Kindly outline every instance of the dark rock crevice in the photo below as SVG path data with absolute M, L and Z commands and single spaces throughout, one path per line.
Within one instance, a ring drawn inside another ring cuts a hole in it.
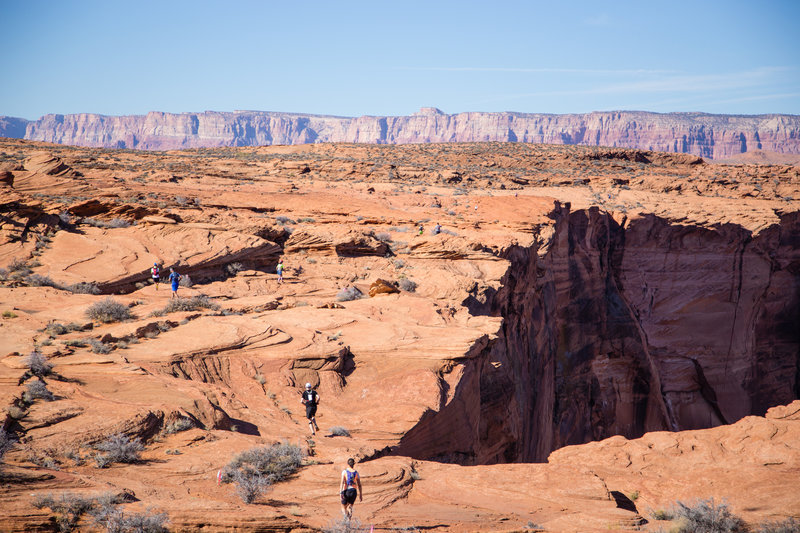
M 649 431 L 698 429 L 732 422 L 751 414 L 762 415 L 770 407 L 791 402 L 798 397 L 800 349 L 800 213 L 785 214 L 779 223 L 756 235 L 733 223 L 709 228 L 676 224 L 653 215 L 618 221 L 595 208 L 573 212 L 561 206 L 554 211 L 554 233 L 548 241 L 530 248 L 514 247 L 504 253 L 510 265 L 500 288 L 485 305 L 489 314 L 505 318 L 498 335 L 478 356 L 454 362 L 460 375 L 447 405 L 428 413 L 404 437 L 394 453 L 424 459 L 471 464 L 545 460 L 556 448 L 619 435 L 634 439 Z

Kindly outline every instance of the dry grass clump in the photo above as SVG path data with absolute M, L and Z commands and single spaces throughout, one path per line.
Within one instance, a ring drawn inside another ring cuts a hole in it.
M 23 394 L 23 400 L 27 403 L 32 403 L 37 399 L 42 399 L 46 401 L 52 401 L 56 398 L 47 387 L 45 382 L 39 379 L 35 381 L 31 381 L 27 386 L 26 390 Z
M 52 374 L 53 365 L 49 362 L 45 356 L 38 352 L 34 351 L 26 358 L 25 364 L 28 368 L 31 375 L 41 378 Z
M 206 295 L 199 295 L 188 298 L 172 298 L 162 310 L 163 313 L 168 313 L 184 311 L 193 311 L 201 309 L 208 309 L 217 310 L 221 307 Z
M 180 417 L 165 427 L 162 432 L 167 435 L 173 434 L 191 429 L 191 428 L 195 427 L 195 423 L 191 419 L 184 417 Z
M 87 309 L 86 314 L 90 319 L 99 321 L 105 323 L 119 322 L 131 319 L 133 316 L 128 306 L 117 301 L 109 297 L 93 304 Z
M 126 513 L 117 506 L 124 501 L 119 497 L 109 494 L 105 494 L 95 497 L 88 497 L 74 493 L 66 492 L 59 496 L 36 494 L 33 500 L 33 506 L 37 508 L 49 508 L 54 515 L 54 519 L 59 532 L 66 533 L 73 531 L 84 530 L 79 525 L 82 517 L 87 514 L 91 516 L 95 525 L 108 533 L 168 533 L 165 525 L 168 521 L 167 515 L 163 513 L 153 513 L 149 507 L 145 513 Z
M 337 301 L 350 301 L 360 299 L 364 294 L 357 288 L 352 286 L 343 288 L 337 293 L 336 297 Z
M 111 436 L 106 440 L 96 445 L 97 450 L 107 452 L 103 454 L 99 453 L 95 455 L 95 460 L 99 468 L 104 468 L 113 463 L 135 463 L 139 461 L 141 452 L 145 449 L 139 438 L 131 439 L 126 435 L 120 433 Z
M 345 428 L 341 426 L 334 426 L 330 428 L 330 434 L 336 436 L 350 437 L 351 436 L 348 430 Z
M 82 516 L 91 510 L 95 505 L 95 500 L 91 498 L 87 498 L 74 493 L 66 492 L 55 498 L 52 494 L 44 495 L 35 495 L 32 503 L 37 509 L 48 508 L 53 512 L 58 531 L 62 533 L 67 533 L 75 530 Z
M 66 334 L 67 333 L 75 331 L 79 331 L 83 328 L 78 324 L 73 322 L 66 325 L 59 323 L 55 322 L 51 322 L 46 325 L 44 329 L 47 334 L 53 337 Z
M 678 522 L 678 528 L 673 530 L 677 533 L 745 533 L 749 531 L 747 524 L 739 517 L 733 514 L 725 503 L 715 505 L 714 499 L 697 501 L 693 504 L 688 504 L 678 501 L 675 508 L 675 515 Z
M 16 441 L 13 437 L 13 435 L 0 427 L 0 462 L 3 457 L 16 443 Z
M 417 287 L 417 283 L 407 278 L 403 278 L 399 280 L 398 285 L 401 290 L 408 292 L 414 292 Z
M 300 466 L 305 456 L 304 451 L 298 446 L 286 443 L 272 445 L 268 447 L 257 447 L 238 454 L 224 469 L 222 480 L 226 483 L 237 483 L 237 492 L 245 503 L 251 503 L 268 490 L 271 485 L 284 479 L 296 471 Z

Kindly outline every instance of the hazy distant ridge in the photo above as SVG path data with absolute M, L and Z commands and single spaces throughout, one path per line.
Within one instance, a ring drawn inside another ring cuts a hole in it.
M 423 108 L 420 112 L 407 116 L 382 117 L 378 116 L 346 117 L 255 111 L 186 113 L 179 114 L 151 112 L 146 115 L 108 116 L 94 114 L 46 115 L 35 121 L 0 116 L 0 136 L 82 146 L 155 150 L 226 146 L 247 146 L 333 142 L 391 144 L 414 143 L 494 141 L 615 146 L 688 153 L 708 158 L 725 158 L 756 149 L 789 154 L 800 154 L 800 115 L 716 115 L 696 113 L 604 112 L 559 115 L 547 114 L 469 112 L 449 115 L 434 108 Z

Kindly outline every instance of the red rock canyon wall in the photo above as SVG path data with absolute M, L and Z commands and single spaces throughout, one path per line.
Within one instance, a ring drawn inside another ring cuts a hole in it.
M 784 215 L 781 222 L 753 236 L 748 230 L 733 224 L 709 228 L 677 224 L 652 215 L 619 222 L 595 209 L 569 212 L 568 208 L 560 210 L 553 237 L 538 249 L 516 248 L 507 252 L 512 264 L 499 291 L 473 295 L 467 303 L 474 312 L 504 316 L 504 324 L 499 338 L 440 372 L 443 397 L 453 397 L 437 412 L 430 411 L 401 441 L 398 454 L 465 464 L 545 460 L 554 449 L 619 435 L 634 439 L 649 431 L 698 429 L 732 423 L 750 414 L 763 415 L 769 407 L 789 403 L 800 395 L 800 214 Z

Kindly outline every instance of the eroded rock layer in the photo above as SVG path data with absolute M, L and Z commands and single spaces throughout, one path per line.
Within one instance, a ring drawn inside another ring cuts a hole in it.
M 743 153 L 760 150 L 788 154 L 800 154 L 800 118 L 793 115 L 761 115 L 757 116 L 715 115 L 699 113 L 658 113 L 623 111 L 557 115 L 545 114 L 468 112 L 449 115 L 433 108 L 424 108 L 414 115 L 389 117 L 363 116 L 358 118 L 252 111 L 189 113 L 175 114 L 159 112 L 129 116 L 106 116 L 94 114 L 48 115 L 27 123 L 23 133 L 26 139 L 72 145 L 153 150 L 227 146 L 283 145 L 328 142 L 395 144 L 443 142 L 479 142 L 492 141 L 605 146 L 688 153 L 709 158 L 724 159 Z M 7 117 L 0 124 L 0 136 L 20 137 L 22 119 Z
M 618 219 L 594 209 L 574 211 L 556 208 L 553 234 L 538 247 L 509 249 L 505 256 L 512 262 L 500 289 L 464 301 L 475 312 L 504 317 L 501 334 L 476 357 L 446 367 L 442 374 L 458 373 L 454 399 L 442 410 L 427 417 L 402 439 L 397 454 L 469 464 L 544 460 L 553 449 L 619 435 L 634 439 L 649 431 L 698 429 L 732 423 L 748 415 L 763 415 L 771 406 L 789 403 L 800 395 L 798 376 L 800 363 L 800 218 L 796 212 L 782 216 L 779 222 L 757 234 L 733 223 L 709 228 L 684 225 L 652 215 Z

